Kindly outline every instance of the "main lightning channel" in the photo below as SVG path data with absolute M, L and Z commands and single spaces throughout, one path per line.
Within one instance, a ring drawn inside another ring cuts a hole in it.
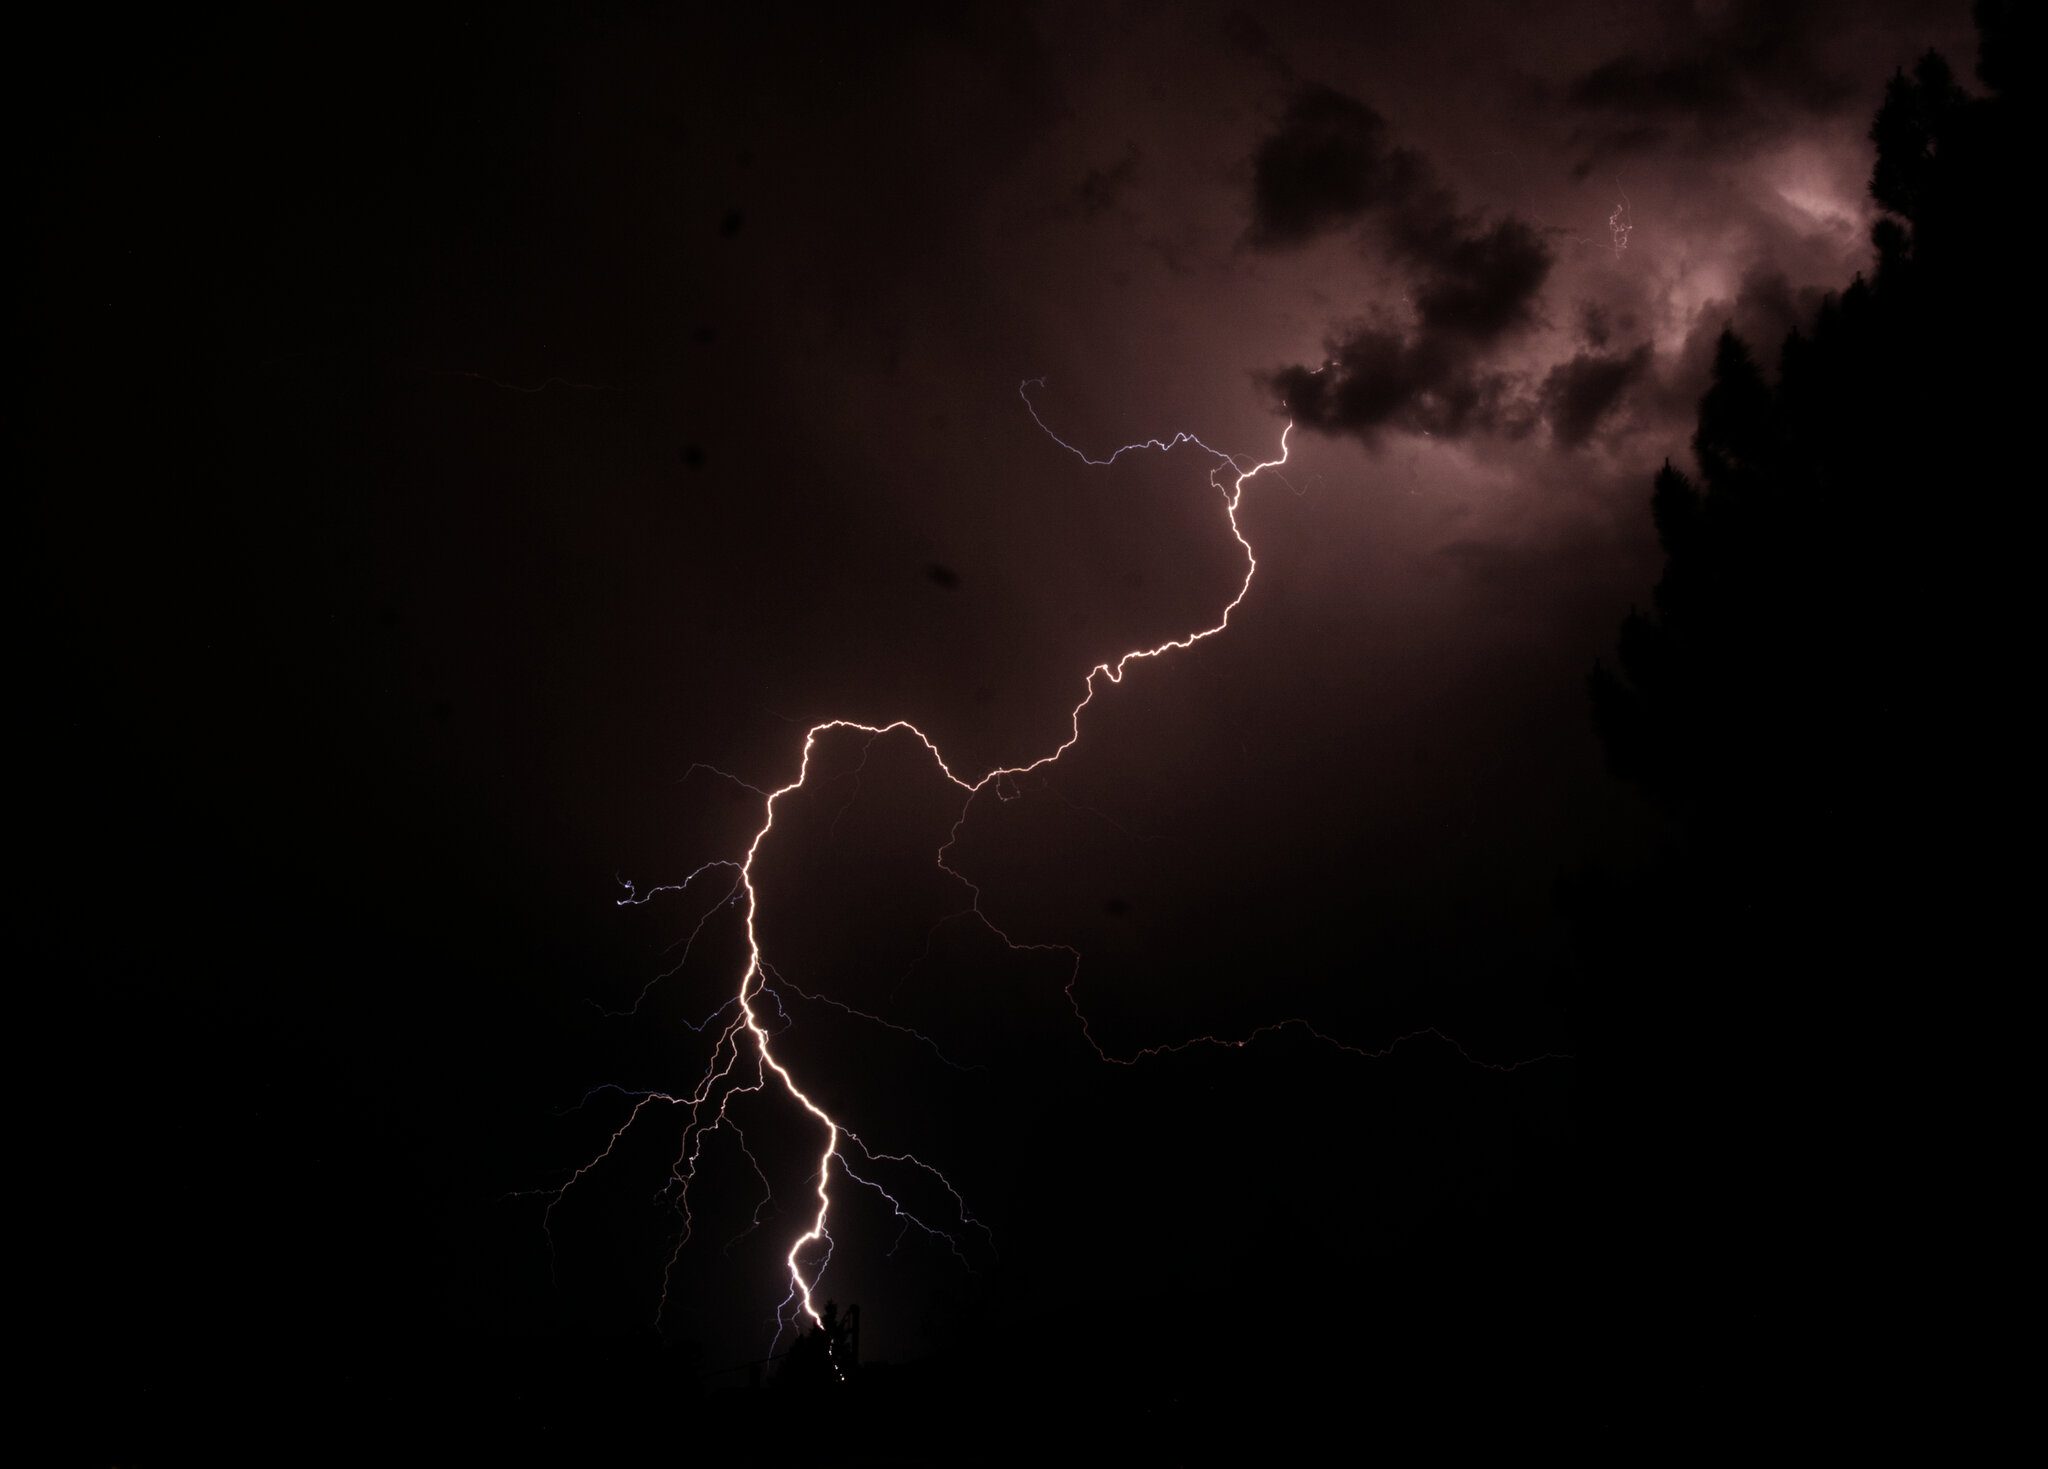
M 995 766 L 973 780 L 958 774 L 932 737 L 908 719 L 875 724 L 844 718 L 821 721 L 806 730 L 796 778 L 766 794 L 763 820 L 739 865 L 739 882 L 745 894 L 744 925 L 749 958 L 738 989 L 740 1023 L 752 1039 L 761 1067 L 774 1075 L 793 1101 L 825 1127 L 825 1144 L 816 1164 L 816 1209 L 809 1228 L 792 1242 L 785 1256 L 793 1299 L 819 1327 L 825 1322 L 813 1296 L 823 1267 L 807 1276 L 801 1263 L 805 1254 L 822 1243 L 829 1248 L 830 1174 L 839 1154 L 843 1127 L 803 1089 L 774 1053 L 771 1035 L 756 1013 L 753 1002 L 767 981 L 758 926 L 759 896 L 754 877 L 754 862 L 774 826 L 778 802 L 805 786 L 819 736 L 845 729 L 877 737 L 903 731 L 923 744 L 946 779 L 965 793 L 961 823 L 973 798 L 998 780 L 1025 775 L 1057 762 L 1079 740 L 1082 713 L 1096 697 L 1099 679 L 1119 684 L 1130 664 L 1189 648 L 1226 630 L 1232 615 L 1248 593 L 1257 569 L 1256 555 L 1237 520 L 1245 484 L 1259 473 L 1287 463 L 1292 422 L 1282 432 L 1279 458 L 1242 467 L 1234 456 L 1209 446 L 1192 433 L 1178 433 L 1168 440 L 1153 438 L 1122 446 L 1104 458 L 1093 458 L 1052 431 L 1031 400 L 1029 389 L 1044 382 L 1039 378 L 1019 384 L 1019 394 L 1035 422 L 1056 443 L 1091 466 L 1108 466 L 1126 454 L 1148 448 L 1166 452 L 1187 443 L 1201 449 L 1218 461 L 1210 476 L 1212 487 L 1223 490 L 1219 477 L 1227 469 L 1236 473 L 1224 496 L 1230 530 L 1246 556 L 1246 572 L 1215 625 L 1098 663 L 1086 675 L 1083 695 L 1071 711 L 1067 736 L 1052 751 L 1026 763 Z
M 681 883 L 641 891 L 628 884 L 621 906 L 643 903 L 659 892 L 680 891 L 714 868 L 734 873 L 732 884 L 700 918 L 691 941 L 713 914 L 732 904 L 742 907 L 747 960 L 735 994 L 710 1020 L 732 1013 L 692 1094 L 638 1093 L 630 1113 L 598 1155 L 574 1171 L 549 1200 L 548 1215 L 565 1192 L 609 1156 L 646 1107 L 656 1101 L 685 1108 L 689 1117 L 667 1187 L 676 1192 L 685 1223 L 665 1271 L 662 1298 L 666 1306 L 668 1276 L 690 1234 L 689 1190 L 705 1140 L 719 1129 L 733 1131 L 765 1190 L 765 1176 L 727 1110 L 733 1097 L 763 1091 L 772 1081 L 823 1129 L 808 1226 L 791 1241 L 783 1257 L 790 1289 L 776 1312 L 777 1342 L 788 1324 L 806 1316 L 820 1328 L 826 1322 L 814 1296 L 831 1255 L 832 1172 L 884 1196 L 908 1229 L 914 1226 L 961 1252 L 952 1235 L 916 1216 L 873 1177 L 855 1171 L 842 1146 L 850 1141 L 866 1163 L 908 1164 L 937 1180 L 951 1197 L 961 1225 L 987 1231 L 943 1173 L 912 1154 L 874 1152 L 805 1090 L 773 1047 L 776 1034 L 756 1007 L 764 995 L 774 999 L 778 1019 L 785 1021 L 759 930 L 760 899 L 754 868 L 784 799 L 806 787 L 819 738 L 845 730 L 875 739 L 901 732 L 921 743 L 944 778 L 963 793 L 959 812 L 936 858 L 941 870 L 970 890 L 972 905 L 953 917 L 973 916 L 1011 950 L 1064 952 L 1074 963 L 1065 991 L 1086 1039 L 1104 1061 L 1122 1065 L 1202 1046 L 1240 1048 L 1262 1036 L 1293 1028 L 1341 1050 L 1375 1058 L 1411 1039 L 1429 1035 L 1455 1048 L 1467 1062 L 1495 1071 L 1511 1071 L 1528 1061 L 1502 1066 L 1480 1061 L 1434 1028 L 1394 1039 L 1383 1052 L 1342 1043 L 1297 1019 L 1262 1026 L 1235 1040 L 1205 1036 L 1113 1057 L 1096 1041 L 1078 999 L 1079 951 L 1067 944 L 1018 942 L 983 912 L 980 887 L 947 861 L 978 796 L 991 788 L 1008 800 L 1002 784 L 1051 766 L 1080 740 L 1082 715 L 1106 683 L 1120 684 L 1131 665 L 1190 648 L 1225 631 L 1250 589 L 1259 566 L 1255 552 L 1238 519 L 1248 482 L 1289 462 L 1292 423 L 1282 430 L 1278 457 L 1247 464 L 1187 432 L 1129 443 L 1097 458 L 1059 436 L 1042 418 L 1029 390 L 1043 385 L 1043 378 L 1020 382 L 1018 393 L 1035 423 L 1053 442 L 1091 467 L 1111 466 L 1127 454 L 1191 446 L 1211 456 L 1210 485 L 1222 495 L 1230 532 L 1244 554 L 1244 576 L 1212 625 L 1099 662 L 1088 672 L 1064 736 L 1051 751 L 1023 763 L 997 765 L 972 778 L 955 769 L 932 737 L 909 719 L 870 723 L 848 718 L 824 719 L 805 730 L 796 775 L 778 788 L 754 785 L 715 767 L 698 766 L 762 797 L 762 819 L 741 859 L 706 862 Z M 932 1042 L 905 1027 L 841 1006 L 858 1015 Z M 708 1123 L 703 1112 L 717 1098 Z

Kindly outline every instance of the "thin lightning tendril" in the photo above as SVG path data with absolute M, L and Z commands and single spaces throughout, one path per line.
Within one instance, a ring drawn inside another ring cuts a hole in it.
M 844 731 L 866 736 L 861 763 L 876 740 L 902 732 L 922 744 L 942 776 L 963 794 L 958 812 L 936 858 L 939 868 L 969 891 L 970 905 L 933 925 L 970 915 L 1014 953 L 1064 953 L 1071 963 L 1065 993 L 1089 1045 L 1104 1062 L 1124 1066 L 1200 1048 L 1239 1049 L 1263 1037 L 1294 1029 L 1343 1052 L 1377 1060 L 1410 1040 L 1433 1036 L 1473 1066 L 1504 1073 L 1557 1056 L 1554 1052 L 1505 1065 L 1480 1060 L 1434 1026 L 1399 1036 L 1378 1051 L 1340 1041 L 1298 1018 L 1272 1022 L 1236 1038 L 1202 1036 L 1113 1056 L 1097 1041 L 1076 993 L 1081 955 L 1071 944 L 1017 941 L 984 911 L 982 888 L 949 860 L 980 794 L 991 790 L 1004 803 L 1018 796 L 1017 781 L 1054 764 L 1080 740 L 1082 715 L 1105 682 L 1120 684 L 1131 665 L 1185 650 L 1225 631 L 1250 589 L 1259 563 L 1238 519 L 1248 481 L 1288 463 L 1292 422 L 1282 432 L 1278 458 L 1248 464 L 1186 432 L 1129 443 L 1098 459 L 1063 439 L 1043 420 L 1029 393 L 1043 378 L 1021 382 L 1018 392 L 1034 422 L 1053 442 L 1089 466 L 1104 467 L 1143 449 L 1166 453 L 1188 444 L 1211 456 L 1210 486 L 1222 495 L 1231 534 L 1245 554 L 1244 576 L 1213 625 L 1097 663 L 1085 676 L 1082 698 L 1070 710 L 1067 734 L 1050 752 L 1022 764 L 999 765 L 972 779 L 953 768 L 931 736 L 908 719 L 876 724 L 842 717 L 814 723 L 805 730 L 796 775 L 780 787 L 763 788 L 710 765 L 692 765 L 685 778 L 702 770 L 762 797 L 762 819 L 741 859 L 707 862 L 678 883 L 640 890 L 627 881 L 619 906 L 638 906 L 663 893 L 681 893 L 714 868 L 735 873 L 731 887 L 701 915 L 677 964 L 647 983 L 627 1014 L 637 1011 L 654 984 L 680 970 L 705 923 L 729 906 L 740 906 L 748 957 L 735 994 L 702 1024 L 734 1012 L 717 1036 L 705 1072 L 690 1095 L 598 1088 L 634 1098 L 632 1108 L 599 1151 L 547 1194 L 543 1230 L 567 1191 L 609 1158 L 646 1109 L 656 1103 L 685 1110 L 685 1121 L 677 1153 L 659 1197 L 674 1197 L 682 1222 L 663 1274 L 662 1310 L 674 1268 L 694 1229 L 689 1197 L 707 1137 L 722 1130 L 732 1134 L 764 1190 L 751 1224 L 726 1247 L 758 1228 L 770 1199 L 765 1173 L 731 1112 L 734 1099 L 779 1089 L 822 1129 L 824 1139 L 809 1180 L 816 1205 L 782 1257 L 790 1287 L 775 1311 L 776 1338 L 804 1317 L 824 1326 L 815 1295 L 832 1255 L 832 1173 L 882 1196 L 902 1223 L 897 1245 L 914 1229 L 943 1244 L 964 1264 L 970 1263 L 956 1236 L 913 1213 L 876 1175 L 856 1170 L 847 1146 L 858 1152 L 863 1170 L 886 1166 L 918 1172 L 945 1189 L 961 1227 L 979 1230 L 993 1248 L 993 1236 L 942 1171 L 912 1153 L 875 1150 L 805 1091 L 772 1046 L 775 1035 L 757 1005 L 766 996 L 783 1028 L 790 1022 L 771 980 L 794 994 L 914 1037 L 955 1067 L 928 1035 L 801 989 L 776 972 L 763 953 L 755 863 L 774 828 L 780 802 L 806 787 L 819 738 Z
M 1619 200 L 1608 221 L 1613 252 L 1617 258 L 1627 250 L 1630 236 L 1633 230 L 1632 211 L 1625 191 L 1621 191 L 1617 183 L 1617 189 L 1620 195 Z

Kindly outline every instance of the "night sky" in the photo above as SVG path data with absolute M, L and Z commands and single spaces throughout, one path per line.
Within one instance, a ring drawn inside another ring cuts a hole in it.
M 41 1202 L 64 1259 L 62 1359 L 95 1394 L 82 1439 L 100 1458 L 264 1443 L 288 1460 L 428 1421 L 450 1446 L 506 1439 L 543 1455 L 617 1435 L 676 1453 L 746 1432 L 802 1458 L 810 1419 L 745 1384 L 772 1339 L 821 1131 L 773 1089 L 732 1104 L 756 1158 L 711 1135 L 663 1303 L 681 1117 L 657 1107 L 551 1213 L 547 1194 L 607 1142 L 638 1091 L 694 1087 L 747 958 L 729 877 L 619 905 L 748 846 L 761 795 L 792 780 L 812 722 L 914 720 L 969 777 L 1057 747 L 1091 664 L 1213 624 L 1244 567 L 1199 449 L 1082 464 L 1032 419 L 1090 455 L 1184 430 L 1248 463 L 1292 453 L 1244 488 L 1258 574 L 1226 633 L 1101 688 L 1069 755 L 979 797 L 949 856 L 1012 938 L 1080 950 L 1076 999 L 1110 1056 L 1293 1021 L 1251 1043 L 1106 1065 L 1068 1005 L 1064 954 L 1005 950 L 933 860 L 960 806 L 914 739 L 827 735 L 755 864 L 778 1056 L 867 1143 L 939 1164 L 985 1231 L 905 1172 L 903 1202 L 954 1232 L 958 1255 L 840 1179 L 821 1299 L 860 1305 L 868 1426 L 826 1453 L 887 1453 L 994 1456 L 991 1421 L 1026 1430 L 1082 1413 L 1144 1459 L 1187 1455 L 1189 1413 L 1343 1419 L 1585 1443 L 1641 1408 L 1642 1337 L 1620 1323 L 1713 1248 L 1687 1206 L 1624 1199 L 1634 1169 L 1704 1177 L 1639 1082 L 1656 1050 L 1726 998 L 1664 985 L 1655 946 L 1586 939 L 1587 914 L 1662 860 L 1684 823 L 1608 767 L 1586 682 L 1663 568 L 1650 484 L 1666 460 L 1687 467 L 1719 336 L 1731 324 L 1761 359 L 1874 262 L 1871 122 L 1888 78 L 1932 47 L 1975 89 L 1972 13 L 1954 1 L 734 8 L 370 19 L 353 11 L 106 23 L 52 44 L 16 152 L 25 263 L 10 293 L 28 386 L 8 417 L 31 484 L 28 668 L 36 960 L 14 983 L 52 998 L 63 1059 Z M 1673 1341 L 1783 1327 L 1667 1323 Z

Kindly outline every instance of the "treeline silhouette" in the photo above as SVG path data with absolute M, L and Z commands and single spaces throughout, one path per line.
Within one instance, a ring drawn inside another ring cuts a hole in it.
M 2000 1174 L 1997 1121 L 2011 1105 L 1999 1039 L 2022 898 L 2010 816 L 2026 799 L 2023 698 L 2013 660 L 2031 550 L 2024 467 L 2037 456 L 2029 169 L 2039 93 L 2033 11 L 2014 3 L 1980 3 L 1976 93 L 1932 52 L 1890 82 L 1873 124 L 1876 264 L 1779 345 L 1773 375 L 1750 343 L 1722 335 L 1692 445 L 1696 474 L 1667 463 L 1655 480 L 1651 513 L 1667 560 L 1651 606 L 1627 617 L 1615 656 L 1590 677 L 1595 722 L 1614 770 L 1641 785 L 1671 820 L 1668 847 L 1646 871 L 1574 890 L 1587 977 L 1585 1062 L 1621 1255 L 1640 1268 L 1610 1281 L 1621 1328 L 1666 1343 L 1695 1391 L 1752 1407 L 1810 1399 L 1823 1383 L 1885 1393 L 1960 1346 L 1930 1318 L 1987 1259 L 1950 1257 L 1958 1217 L 1980 1232 Z M 1925 1381 L 1870 1402 L 1885 1417 L 1928 1399 Z
M 822 1311 L 823 1322 L 803 1328 L 779 1363 L 772 1381 L 777 1388 L 787 1391 L 818 1392 L 852 1384 L 859 1371 L 859 1307 L 851 1305 L 843 1314 L 837 1303 L 828 1301 Z

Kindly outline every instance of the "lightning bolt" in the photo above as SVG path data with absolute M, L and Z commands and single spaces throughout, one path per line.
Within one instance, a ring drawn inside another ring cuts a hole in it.
M 1627 250 L 1629 239 L 1633 229 L 1632 212 L 1625 192 L 1621 192 L 1619 200 L 1607 223 L 1610 233 L 1613 253 L 1618 257 Z
M 920 743 L 940 773 L 962 794 L 958 812 L 936 858 L 939 868 L 968 891 L 970 905 L 940 922 L 971 916 L 1012 951 L 1062 953 L 1072 960 L 1065 992 L 1087 1042 L 1106 1063 L 1125 1065 L 1203 1047 L 1239 1049 L 1264 1036 L 1294 1029 L 1336 1049 L 1376 1060 L 1412 1039 L 1435 1038 L 1473 1065 L 1504 1073 L 1557 1055 L 1551 1053 L 1506 1065 L 1480 1061 L 1434 1027 L 1402 1035 L 1378 1051 L 1340 1041 L 1297 1018 L 1273 1022 L 1234 1039 L 1205 1035 L 1116 1057 L 1097 1042 L 1077 994 L 1080 952 L 1068 944 L 1016 940 L 983 909 L 981 888 L 948 860 L 981 794 L 991 791 L 1003 802 L 1015 798 L 1015 781 L 1053 765 L 1080 740 L 1083 715 L 1106 685 L 1120 684 L 1131 666 L 1187 650 L 1224 632 L 1251 589 L 1259 562 L 1238 518 L 1249 482 L 1288 463 L 1293 423 L 1282 430 L 1277 458 L 1247 463 L 1187 432 L 1129 443 L 1097 458 L 1063 439 L 1044 421 L 1030 395 L 1043 378 L 1020 382 L 1018 393 L 1036 425 L 1051 441 L 1089 466 L 1106 467 L 1131 454 L 1191 447 L 1211 457 L 1209 484 L 1222 498 L 1230 533 L 1244 554 L 1243 578 L 1213 624 L 1100 662 L 1088 671 L 1063 740 L 1037 758 L 968 775 L 956 769 L 929 734 L 907 719 L 874 724 L 849 718 L 826 719 L 805 729 L 794 776 L 780 786 L 762 787 L 710 766 L 694 765 L 762 798 L 761 819 L 741 858 L 706 862 L 678 883 L 642 890 L 625 881 L 620 906 L 638 905 L 666 893 L 683 893 L 708 873 L 732 874 L 692 930 L 681 961 L 648 983 L 632 1006 L 636 1012 L 655 983 L 680 969 L 706 922 L 731 905 L 741 909 L 747 958 L 733 996 L 703 1022 L 702 1030 L 729 1013 L 700 1081 L 688 1095 L 600 1088 L 633 1098 L 631 1110 L 600 1151 L 547 1194 L 544 1228 L 567 1191 L 605 1161 L 648 1108 L 658 1103 L 685 1112 L 684 1132 L 662 1196 L 673 1194 L 683 1221 L 663 1277 L 662 1308 L 666 1308 L 668 1279 L 693 1229 L 688 1195 L 707 1139 L 718 1131 L 732 1132 L 765 1192 L 767 1179 L 729 1110 L 734 1097 L 777 1090 L 815 1125 L 821 1134 L 805 1228 L 790 1241 L 782 1258 L 789 1288 L 776 1311 L 776 1338 L 802 1318 L 824 1327 L 816 1293 L 830 1258 L 834 1175 L 879 1194 L 903 1223 L 897 1242 L 914 1229 L 944 1243 L 966 1264 L 958 1236 L 910 1211 L 874 1172 L 881 1165 L 912 1169 L 935 1181 L 950 1198 L 959 1226 L 989 1233 L 942 1171 L 912 1153 L 875 1150 L 810 1095 L 775 1050 L 776 1035 L 759 1006 L 770 999 L 783 1029 L 789 1023 L 773 981 L 802 997 L 913 1036 L 955 1066 L 927 1036 L 883 1018 L 801 990 L 778 974 L 763 950 L 756 865 L 785 799 L 806 788 L 820 739 L 843 733 L 864 736 L 865 751 L 881 738 L 901 735 Z

